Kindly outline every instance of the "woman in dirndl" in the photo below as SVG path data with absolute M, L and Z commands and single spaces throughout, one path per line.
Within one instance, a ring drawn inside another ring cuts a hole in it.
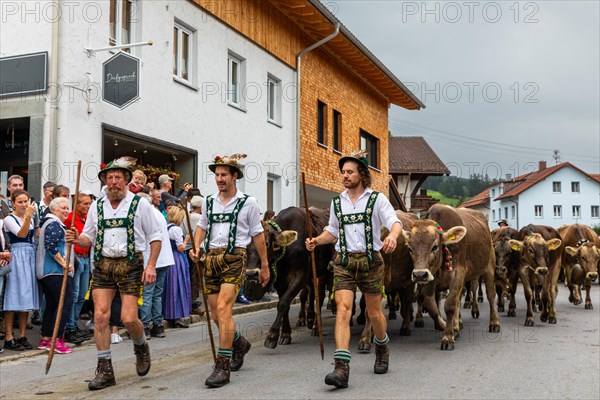
M 187 243 L 190 239 L 189 235 L 184 236 L 180 226 L 185 216 L 185 211 L 179 206 L 171 206 L 167 214 L 168 225 L 167 228 L 175 262 L 167 271 L 165 279 L 163 296 L 163 307 L 164 319 L 169 320 L 174 326 L 182 328 L 187 328 L 188 324 L 182 320 L 190 315 L 192 305 L 190 276 L 188 259 L 184 252 Z
M 36 205 L 31 199 L 27 191 L 17 190 L 11 194 L 14 211 L 4 219 L 4 228 L 11 243 L 12 260 L 10 264 L 12 272 L 6 276 L 5 289 L 3 308 L 5 316 L 6 334 L 4 350 L 24 351 L 33 348 L 25 336 L 27 326 L 28 312 L 39 309 L 39 297 L 38 286 L 35 272 L 36 258 L 33 241 L 34 229 L 33 217 L 36 210 Z M 19 329 L 19 335 L 16 339 L 13 334 L 13 330 L 15 313 L 18 313 Z

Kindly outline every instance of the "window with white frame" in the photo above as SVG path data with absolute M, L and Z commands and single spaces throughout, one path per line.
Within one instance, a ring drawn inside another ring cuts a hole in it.
M 269 121 L 277 124 L 281 124 L 281 82 L 282 81 L 271 75 L 268 75 L 267 84 L 267 117 Z
M 562 206 L 560 205 L 555 205 L 554 204 L 553 209 L 554 218 L 562 218 Z
M 542 218 L 543 216 L 543 206 L 541 205 L 535 205 L 534 208 L 534 216 L 537 218 Z
M 281 205 L 281 195 L 280 197 L 281 189 L 281 177 L 270 173 L 268 173 L 267 180 L 267 210 L 271 210 L 276 211 L 280 209 Z
M 110 34 L 109 45 L 114 46 L 133 43 L 134 41 L 133 29 L 134 15 L 136 11 L 136 0 L 110 0 L 109 11 Z M 129 51 L 129 49 L 124 49 L 124 51 Z
M 241 91 L 244 85 L 243 78 L 244 80 L 244 60 L 240 57 L 230 52 L 228 53 L 228 85 L 227 98 L 229 103 L 239 107 L 243 107 L 242 95 Z
M 600 216 L 600 206 L 596 205 L 592 205 L 591 208 L 591 218 L 599 218 Z
M 512 205 L 514 206 L 511 206 L 511 217 L 513 220 L 516 216 L 516 206 Z
M 580 182 L 576 181 L 572 181 L 574 182 L 571 182 L 571 188 L 573 193 L 580 193 Z
M 491 193 L 491 197 L 492 199 L 495 198 L 495 193 L 496 193 L 495 189 L 492 189 Z
M 498 210 L 498 218 L 501 219 L 502 219 L 502 210 L 500 207 Z
M 496 221 L 496 211 L 494 210 L 492 210 L 492 221 Z
M 561 193 L 561 182 L 559 181 L 555 181 L 553 182 L 552 183 L 552 189 L 553 193 Z
M 581 218 L 581 206 L 579 205 L 573 205 L 572 208 L 572 217 L 575 218 Z
M 177 22 L 176 21 L 173 30 L 173 75 L 178 78 L 187 81 L 191 83 L 193 79 L 192 51 L 193 47 L 192 47 L 194 32 L 190 29 Z
M 504 218 L 508 219 L 509 218 L 508 213 L 508 207 L 504 207 Z

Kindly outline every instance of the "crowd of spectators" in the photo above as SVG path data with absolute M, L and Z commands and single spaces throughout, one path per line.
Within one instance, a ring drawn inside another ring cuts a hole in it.
M 43 184 L 43 198 L 36 203 L 25 189 L 23 176 L 11 175 L 6 182 L 7 198 L 0 196 L 0 341 L 5 340 L 0 350 L 23 351 L 36 347 L 27 338 L 27 329 L 32 329 L 32 325 L 41 325 L 41 338 L 37 348 L 49 350 L 56 317 L 64 272 L 67 268 L 68 278 L 55 351 L 64 355 L 73 351 L 66 343 L 79 344 L 92 338 L 90 331 L 94 329 L 91 300 L 89 290 L 93 260 L 90 249 L 75 246 L 71 252 L 71 260 L 67 260 L 67 245 L 65 241 L 65 230 L 72 225 L 82 233 L 89 209 L 96 206 L 96 197 L 90 192 L 80 191 L 74 211 L 71 206 L 75 203 L 67 186 L 51 182 Z M 193 233 L 187 229 L 184 206 L 189 211 L 192 228 L 197 225 L 204 200 L 199 190 L 187 182 L 176 196 L 172 194 L 173 179 L 167 175 L 158 176 L 156 188 L 141 170 L 133 172 L 129 190 L 154 205 L 155 217 L 163 230 L 163 245 L 157 264 L 157 282 L 144 288 L 139 305 L 139 313 L 145 329 L 146 338 L 165 338 L 163 320 L 169 321 L 171 327 L 188 328 L 186 320 L 192 313 L 203 314 L 197 274 L 187 254 Z M 118 292 L 113 301 L 110 324 L 112 328 L 111 343 L 123 341 L 118 329 L 123 326 L 120 321 L 120 297 Z M 106 192 L 101 189 L 100 198 Z

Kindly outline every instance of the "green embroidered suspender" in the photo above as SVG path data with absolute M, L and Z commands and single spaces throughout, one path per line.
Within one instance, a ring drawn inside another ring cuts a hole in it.
M 127 256 L 130 261 L 135 260 L 135 247 L 134 224 L 134 217 L 141 198 L 136 195 L 134 195 L 127 214 L 127 218 L 121 218 L 105 219 L 103 209 L 104 199 L 97 200 L 98 225 L 98 229 L 94 253 L 94 261 L 98 261 L 101 256 L 101 252 L 103 247 L 105 229 L 120 228 L 125 228 L 127 232 Z
M 204 246 L 205 253 L 209 253 L 209 246 L 212 227 L 214 223 L 230 223 L 227 252 L 231 255 L 234 251 L 237 232 L 237 219 L 239 213 L 249 196 L 245 194 L 243 198 L 239 199 L 234 209 L 231 213 L 212 213 L 213 197 L 208 197 L 207 202 L 207 213 L 208 223 L 206 231 L 206 236 L 203 244 Z
M 374 256 L 373 247 L 372 216 L 373 208 L 379 192 L 373 191 L 369 197 L 365 211 L 364 213 L 346 214 L 348 215 L 342 213 L 340 196 L 336 196 L 333 200 L 334 208 L 334 212 L 339 222 L 339 239 L 340 249 L 342 257 L 341 262 L 342 266 L 346 264 L 348 252 L 347 252 L 345 232 L 345 225 L 364 223 L 364 227 L 365 233 L 367 254 L 369 262 L 373 261 Z

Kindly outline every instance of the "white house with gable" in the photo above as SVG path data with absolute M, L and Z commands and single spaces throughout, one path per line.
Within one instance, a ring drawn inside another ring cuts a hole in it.
M 563 225 L 578 223 L 594 226 L 600 224 L 600 177 L 589 174 L 567 161 L 547 168 L 546 162 L 541 161 L 537 171 L 519 176 L 513 179 L 502 181 L 492 185 L 481 194 L 474 196 L 480 201 L 469 201 L 460 206 L 471 208 L 486 208 L 490 229 L 498 228 L 498 221 L 505 220 L 509 226 L 518 229 L 529 224 L 546 225 L 557 228 Z
M 38 199 L 41 186 L 47 179 L 75 188 L 75 162 L 83 160 L 82 188 L 98 193 L 100 186 L 96 176 L 99 164 L 124 155 L 135 156 L 140 164 L 170 169 L 180 174 L 180 183 L 193 182 L 204 194 L 216 191 L 214 180 L 207 167 L 214 157 L 240 152 L 249 155 L 242 162 L 246 177 L 239 184 L 240 189 L 257 197 L 262 212 L 270 207 L 277 212 L 283 207 L 295 204 L 295 163 L 297 152 L 295 139 L 296 103 L 284 97 L 294 91 L 295 71 L 270 53 L 190 1 L 111 0 L 96 2 L 56 2 L 43 0 L 32 2 L 7 2 L 3 5 L 0 44 L 3 75 L 17 74 L 29 66 L 42 78 L 28 85 L 40 88 L 44 75 L 48 85 L 37 92 L 22 89 L 28 84 L 12 85 L 3 81 L 0 96 L 0 131 L 2 135 L 0 169 L 3 179 L 12 174 L 23 174 L 31 191 Z M 138 77 L 128 72 L 118 79 L 139 80 L 139 98 L 122 109 L 102 100 L 103 64 L 120 50 L 103 50 L 111 45 L 132 45 L 121 50 L 140 60 Z M 30 65 L 30 54 L 41 55 Z M 153 45 L 133 45 L 151 41 Z

